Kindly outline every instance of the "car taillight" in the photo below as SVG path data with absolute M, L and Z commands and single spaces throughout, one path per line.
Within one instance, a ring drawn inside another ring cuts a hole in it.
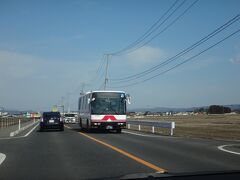
M 60 122 L 64 121 L 62 120 L 64 119 L 60 117 Z

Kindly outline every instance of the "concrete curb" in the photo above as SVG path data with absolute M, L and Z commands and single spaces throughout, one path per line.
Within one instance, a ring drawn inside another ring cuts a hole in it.
M 18 134 L 28 128 L 38 123 L 39 121 L 39 120 L 30 124 L 28 124 L 28 125 L 23 127 L 18 130 L 14 131 L 10 133 L 10 137 L 12 137 Z

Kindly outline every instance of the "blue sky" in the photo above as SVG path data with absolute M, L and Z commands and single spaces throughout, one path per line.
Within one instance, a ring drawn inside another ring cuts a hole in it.
M 176 0 L 100 0 L 45 1 L 25 0 L 20 1 L 14 0 L 0 0 L 0 7 L 0 105 L 12 109 L 19 109 L 48 110 L 52 105 L 61 103 L 62 96 L 66 107 L 68 103 L 68 98 L 71 109 L 75 109 L 82 83 L 87 84 L 83 90 L 98 90 L 103 82 L 103 78 L 98 77 L 104 72 L 96 73 L 102 58 L 103 54 L 116 52 L 124 48 L 137 39 L 151 27 Z M 109 80 L 108 89 L 123 90 L 130 94 L 132 98 L 132 103 L 128 108 L 147 107 L 187 107 L 217 104 L 240 104 L 240 85 L 239 81 L 240 73 L 240 32 L 224 42 L 193 60 L 163 75 L 146 82 L 134 86 L 117 88 L 109 88 L 115 86 L 123 86 L 127 83 L 113 84 Z M 175 55 L 239 14 L 240 0 L 199 0 L 183 17 L 147 45 L 131 53 L 111 57 L 109 69 L 109 78 L 121 78 L 141 72 Z M 165 68 L 169 68 L 199 52 L 240 28 L 239 20 L 227 29 Z M 173 17 L 176 17 L 195 0 L 186 0 L 182 7 Z M 160 69 L 151 75 L 160 73 L 165 69 Z M 178 5 L 184 0 L 178 0 Z

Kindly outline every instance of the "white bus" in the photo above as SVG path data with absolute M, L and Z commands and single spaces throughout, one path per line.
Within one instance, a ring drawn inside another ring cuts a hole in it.
M 120 91 L 92 91 L 85 94 L 82 94 L 79 99 L 78 109 L 79 115 L 79 124 L 81 128 L 86 129 L 95 129 L 93 128 L 103 129 L 116 130 L 120 134 L 122 129 L 126 128 L 126 107 L 127 101 L 130 105 L 130 96 L 125 93 L 126 92 Z

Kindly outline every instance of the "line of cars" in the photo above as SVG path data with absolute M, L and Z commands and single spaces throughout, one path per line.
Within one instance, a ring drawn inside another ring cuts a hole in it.
M 66 113 L 62 114 L 59 112 L 43 112 L 41 117 L 40 120 L 40 131 L 44 131 L 46 129 L 59 129 L 60 131 L 64 131 L 64 123 L 76 123 L 77 121 L 77 113 Z

